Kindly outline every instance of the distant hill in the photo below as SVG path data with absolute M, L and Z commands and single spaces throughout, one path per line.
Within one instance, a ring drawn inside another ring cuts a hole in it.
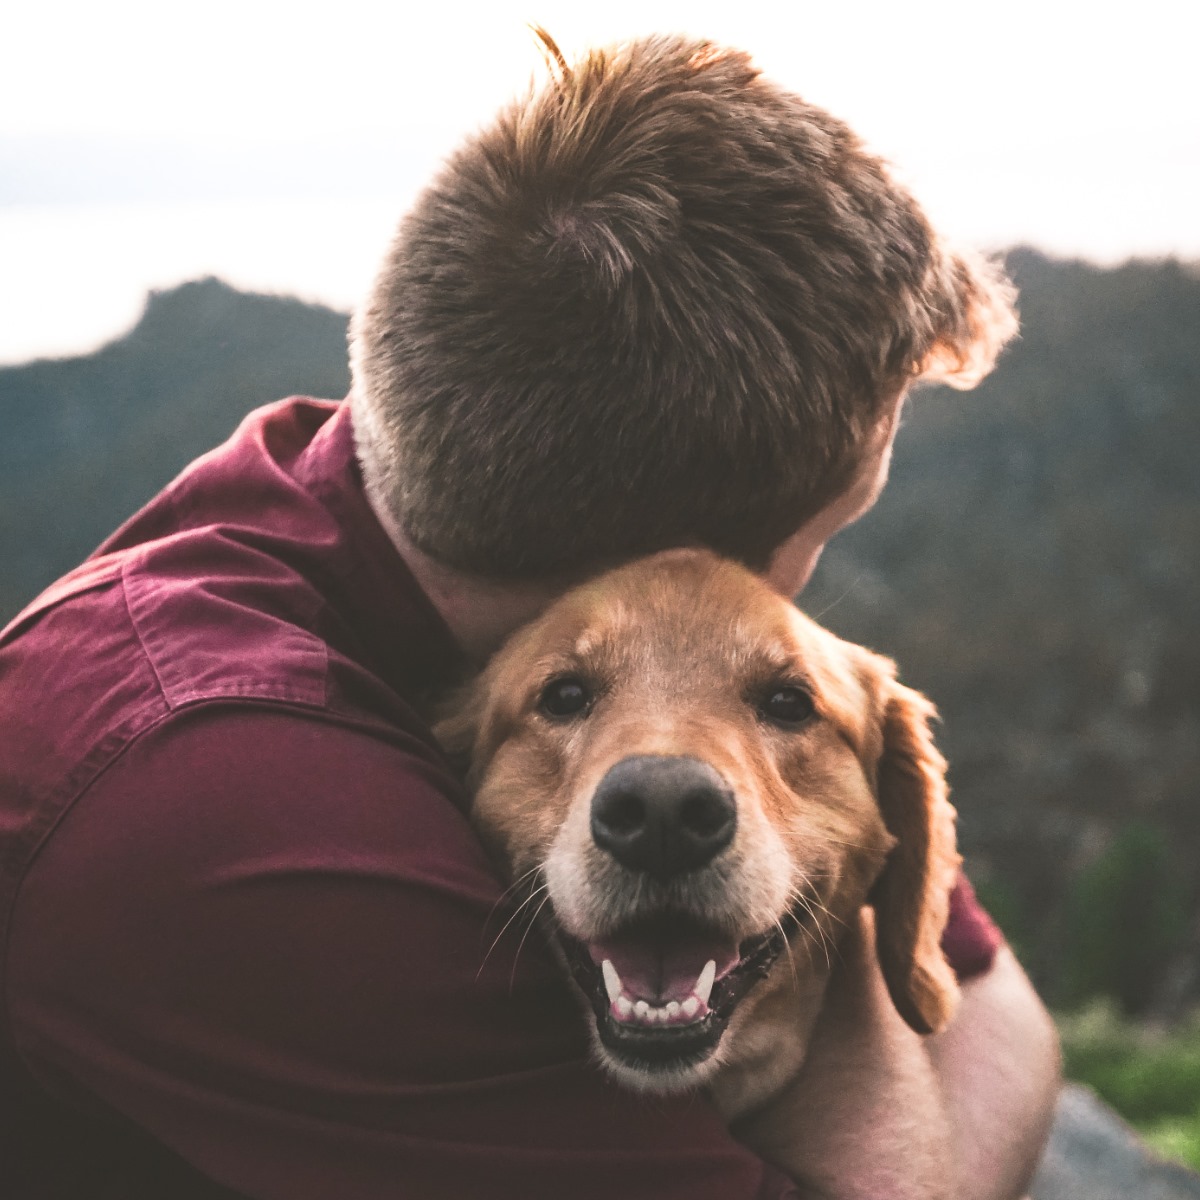
M 1107 990 L 1132 1011 L 1169 1011 L 1200 996 L 1200 900 L 1194 870 L 1200 851 L 1200 297 L 1200 273 L 1175 262 L 1137 263 L 1106 270 L 1019 250 L 1008 261 L 1022 294 L 1023 337 L 975 394 L 931 390 L 914 397 L 897 448 L 892 483 L 875 513 L 832 545 L 803 605 L 836 631 L 896 656 L 905 679 L 931 693 L 945 716 L 943 735 L 973 877 L 1043 985 L 1062 1003 Z M 225 438 L 248 409 L 294 392 L 339 397 L 347 390 L 344 314 L 282 298 L 244 295 L 211 278 L 152 296 L 132 333 L 87 357 L 0 370 L 0 563 L 0 621 L 79 559 L 194 456 Z
M 242 293 L 211 277 L 149 296 L 142 318 L 130 333 L 87 356 L 0 369 L 0 564 L 0 622 L 6 621 L 35 593 L 82 558 L 196 456 L 225 439 L 249 409 L 296 392 L 340 399 L 348 389 L 345 315 L 295 299 Z

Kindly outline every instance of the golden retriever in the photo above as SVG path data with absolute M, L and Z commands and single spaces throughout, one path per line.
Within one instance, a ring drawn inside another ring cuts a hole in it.
M 878 960 L 891 1002 L 910 1028 L 924 1034 L 943 1028 L 957 999 L 957 985 L 939 945 L 959 860 L 942 759 L 929 737 L 930 702 L 897 682 L 892 662 L 821 629 L 749 571 L 705 551 L 679 549 L 613 570 L 571 591 L 513 637 L 455 701 L 436 733 L 449 752 L 467 759 L 475 825 L 507 875 L 529 895 L 544 888 L 549 929 L 584 1003 L 598 1061 L 623 1084 L 647 1092 L 670 1092 L 705 1085 L 730 1121 L 760 1110 L 800 1072 L 835 966 L 852 958 L 873 921 Z

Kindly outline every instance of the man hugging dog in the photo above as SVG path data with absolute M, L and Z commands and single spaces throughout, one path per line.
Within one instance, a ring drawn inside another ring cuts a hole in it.
M 592 1064 L 583 1012 L 551 947 L 510 912 L 503 884 L 473 830 L 461 779 L 429 728 L 439 700 L 570 588 L 614 566 L 676 547 L 704 548 L 736 561 L 785 598 L 803 588 L 825 543 L 879 496 L 907 389 L 923 378 L 971 387 L 1015 329 L 1008 284 L 987 264 L 944 247 L 916 205 L 843 124 L 762 77 L 744 53 L 683 37 L 652 37 L 566 63 L 546 38 L 552 80 L 514 103 L 452 156 L 406 216 L 352 330 L 353 394 L 340 404 L 296 398 L 253 412 L 225 445 L 203 457 L 0 635 L 0 914 L 7 936 L 2 1122 L 11 1197 L 245 1197 L 286 1200 L 546 1197 L 703 1200 L 821 1194 L 860 1196 L 883 1098 L 921 1094 L 920 1171 L 938 1159 L 937 1183 L 906 1180 L 906 1154 L 892 1155 L 896 1193 L 997 1200 L 1022 1194 L 1045 1134 L 1058 1080 L 1054 1031 L 1022 972 L 960 881 L 941 943 L 962 994 L 942 1032 L 922 1038 L 868 991 L 839 990 L 841 974 L 883 979 L 869 941 L 830 965 L 838 1052 L 810 1062 L 801 1165 L 782 1173 L 767 1117 L 747 1147 L 706 1092 L 645 1097 L 613 1082 Z M 755 699 L 771 721 L 805 703 L 782 683 Z M 714 1000 L 706 962 L 681 1006 Z

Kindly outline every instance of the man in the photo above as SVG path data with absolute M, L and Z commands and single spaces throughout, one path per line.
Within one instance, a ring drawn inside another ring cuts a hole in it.
M 4 1082 L 14 1176 L 4 1195 L 92 1197 L 686 1197 L 690 1200 L 797 1194 L 721 1127 L 702 1099 L 649 1101 L 618 1091 L 588 1063 L 584 1028 L 564 979 L 535 934 L 512 935 L 500 887 L 470 832 L 458 784 L 427 729 L 430 701 L 571 582 L 613 563 L 671 545 L 702 543 L 749 563 L 789 595 L 803 586 L 826 540 L 871 505 L 883 484 L 904 391 L 922 375 L 967 385 L 987 370 L 1013 326 L 1006 287 L 987 271 L 943 250 L 916 207 L 840 123 L 759 77 L 744 55 L 695 41 L 651 38 L 569 67 L 466 144 L 407 217 L 355 328 L 351 403 L 285 402 L 251 415 L 229 443 L 198 462 L 0 636 L 0 827 L 7 948 Z M 946 947 L 965 984 L 961 1015 L 929 1048 L 963 1197 L 1013 1197 L 1025 1186 L 1052 1106 L 1056 1067 L 1051 1026 L 1015 962 L 961 890 Z

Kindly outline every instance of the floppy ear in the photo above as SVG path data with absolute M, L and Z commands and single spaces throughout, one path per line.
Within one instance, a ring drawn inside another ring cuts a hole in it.
M 942 953 L 940 944 L 961 859 L 956 849 L 955 811 L 948 801 L 944 760 L 933 743 L 928 724 L 936 714 L 933 705 L 919 693 L 889 681 L 883 717 L 883 751 L 878 770 L 878 801 L 887 828 L 897 840 L 871 895 L 876 912 L 877 951 L 883 974 L 896 1009 L 917 1033 L 935 1033 L 944 1027 L 952 1015 L 959 996 L 955 975 Z

